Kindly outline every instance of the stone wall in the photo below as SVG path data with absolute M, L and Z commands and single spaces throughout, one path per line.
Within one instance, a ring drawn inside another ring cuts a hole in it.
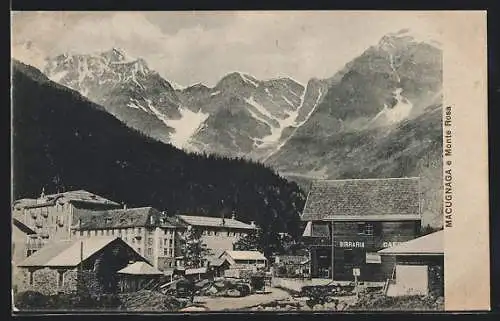
M 68 293 L 76 290 L 76 271 L 73 269 L 59 270 L 48 267 L 34 270 L 24 268 L 19 271 L 21 276 L 18 278 L 21 282 L 17 285 L 18 289 L 18 292 L 25 291 L 36 291 L 46 295 L 56 294 L 60 292 Z M 59 271 L 63 272 L 63 283 L 58 285 L 60 276 Z M 33 283 L 30 285 L 30 273 L 34 273 L 32 277 Z

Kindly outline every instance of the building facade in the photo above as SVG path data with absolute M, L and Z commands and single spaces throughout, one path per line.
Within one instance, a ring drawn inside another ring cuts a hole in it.
M 388 179 L 365 179 L 317 181 L 312 184 L 301 219 L 307 223 L 303 236 L 309 247 L 312 277 L 331 278 L 337 280 L 354 280 L 354 269 L 359 272 L 358 280 L 375 281 L 383 281 L 389 277 L 393 271 L 395 264 L 394 257 L 382 256 L 377 251 L 415 238 L 419 235 L 421 224 L 419 178 L 390 178 Z
M 77 219 L 79 211 L 99 210 L 117 208 L 122 205 L 102 197 L 83 190 L 77 190 L 56 194 L 46 195 L 42 194 L 39 198 L 33 199 L 21 199 L 14 202 L 12 208 L 12 217 L 35 232 L 27 236 L 24 257 L 28 256 L 35 252 L 48 242 L 69 239 L 71 235 L 71 228 Z
M 177 229 L 183 226 L 174 219 L 151 207 L 143 207 L 141 208 L 130 208 L 116 209 L 104 211 L 89 211 L 85 213 L 80 212 L 79 221 L 72 231 L 72 237 L 77 239 L 82 238 L 88 238 L 100 236 L 111 236 L 118 237 L 122 239 L 144 257 L 156 268 L 162 271 L 175 267 Z
M 380 250 L 379 253 L 382 257 L 394 257 L 396 262 L 395 268 L 386 288 L 386 295 L 391 296 L 420 295 L 426 295 L 431 294 L 435 296 L 444 296 L 444 232 L 441 230 L 398 245 Z
M 17 285 L 18 292 L 32 290 L 43 294 L 50 295 L 62 292 L 67 293 L 74 292 L 78 290 L 86 291 L 93 294 L 112 292 L 116 290 L 117 283 L 116 272 L 133 262 L 146 260 L 119 238 L 105 237 L 98 237 L 81 240 L 64 240 L 52 242 L 27 258 L 18 265 L 22 275 L 22 279 Z
M 205 217 L 201 216 L 177 215 L 178 220 L 187 226 L 200 230 L 202 235 L 202 240 L 207 247 L 212 252 L 212 256 L 217 257 L 226 250 L 233 250 L 234 244 L 241 238 L 258 229 L 254 222 L 247 224 L 236 219 L 234 215 L 230 218 Z

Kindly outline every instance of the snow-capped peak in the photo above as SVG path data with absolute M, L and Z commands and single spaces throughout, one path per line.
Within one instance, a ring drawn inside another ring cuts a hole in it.
M 406 28 L 393 33 L 389 33 L 381 38 L 379 42 L 379 47 L 394 47 L 396 41 L 404 41 L 420 43 L 425 43 L 441 49 L 441 43 L 437 34 L 432 34 L 424 32 L 418 31 L 412 29 Z

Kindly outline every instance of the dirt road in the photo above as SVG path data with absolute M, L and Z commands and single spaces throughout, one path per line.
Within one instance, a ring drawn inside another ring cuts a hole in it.
M 235 298 L 227 297 L 213 297 L 201 296 L 195 297 L 194 302 L 197 305 L 203 305 L 211 311 L 232 310 L 236 310 L 254 306 L 259 304 L 263 304 L 275 301 L 284 299 L 291 296 L 289 293 L 283 290 L 276 288 L 267 288 L 270 293 L 262 294 L 254 294 L 244 297 Z

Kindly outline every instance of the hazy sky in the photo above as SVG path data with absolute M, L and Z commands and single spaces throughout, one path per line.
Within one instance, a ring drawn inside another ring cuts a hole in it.
M 433 15 L 416 12 L 342 12 L 336 11 L 296 12 L 226 12 L 18 12 L 12 14 L 12 30 L 13 56 L 20 59 L 21 53 L 16 53 L 16 47 L 19 43 L 32 42 L 31 59 L 35 56 L 51 56 L 63 53 L 92 53 L 120 47 L 132 56 L 144 58 L 152 69 L 156 70 L 167 79 L 182 85 L 188 85 L 200 82 L 212 86 L 224 75 L 232 71 L 246 72 L 260 79 L 289 76 L 304 84 L 312 77 L 323 78 L 330 77 L 347 62 L 364 51 L 368 47 L 377 43 L 384 34 L 407 28 L 419 33 L 434 35 L 438 30 Z

